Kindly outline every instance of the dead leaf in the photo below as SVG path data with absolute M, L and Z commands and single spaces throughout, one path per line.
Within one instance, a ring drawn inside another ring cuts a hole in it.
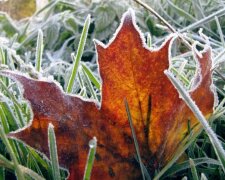
M 35 12 L 36 8 L 36 1 L 34 0 L 16 0 L 16 2 L 15 4 L 15 0 L 11 0 L 3 1 L 5 0 L 1 1 L 0 2 L 0 11 L 6 12 L 14 19 L 19 20 L 23 18 L 29 17 L 30 16 Z
M 187 134 L 187 125 L 189 120 L 192 127 L 199 123 L 193 114 L 179 96 L 176 90 L 168 79 L 164 74 L 164 70 L 169 69 L 169 53 L 171 42 L 175 39 L 171 35 L 162 46 L 156 50 L 151 50 L 145 46 L 143 35 L 140 32 L 135 23 L 133 12 L 130 10 L 123 16 L 122 23 L 112 41 L 106 46 L 98 42 L 96 44 L 100 74 L 103 82 L 101 107 L 97 107 L 95 102 L 87 101 L 80 97 L 65 94 L 56 83 L 38 80 L 34 80 L 17 73 L 9 72 L 4 72 L 4 74 L 14 78 L 22 84 L 24 89 L 24 98 L 29 101 L 33 111 L 33 121 L 29 126 L 11 135 L 49 156 L 47 140 L 47 130 L 49 122 L 54 125 L 56 135 L 60 165 L 70 169 L 70 179 L 82 179 L 88 152 L 88 142 L 95 135 L 98 140 L 96 159 L 92 173 L 92 179 L 110 179 L 114 177 L 116 179 L 137 179 L 141 177 L 139 165 L 135 159 L 136 154 L 123 99 L 127 99 L 131 112 L 133 123 L 136 133 L 142 159 L 145 166 L 152 171 L 166 164 L 183 144 L 182 140 Z M 196 58 L 199 63 L 198 74 L 195 79 L 197 83 L 195 87 L 190 91 L 191 96 L 205 116 L 208 117 L 212 112 L 214 100 L 214 95 L 210 88 L 212 83 L 211 72 L 211 51 L 209 47 L 202 53 L 202 57 L 194 51 Z

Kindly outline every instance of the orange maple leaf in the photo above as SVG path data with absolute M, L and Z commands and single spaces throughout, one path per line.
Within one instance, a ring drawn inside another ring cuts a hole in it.
M 23 85 L 24 91 L 24 96 L 30 103 L 33 113 L 33 120 L 30 125 L 14 133 L 13 136 L 49 156 L 49 150 L 47 140 L 47 131 L 49 123 L 54 124 L 60 164 L 70 170 L 70 179 L 82 179 L 87 157 L 89 139 L 96 135 L 98 143 L 96 158 L 92 172 L 92 179 L 110 179 L 114 177 L 116 179 L 138 179 L 141 175 L 139 165 L 135 159 L 136 153 L 126 112 L 124 102 L 125 97 L 130 108 L 133 124 L 139 145 L 141 157 L 143 162 L 146 167 L 151 169 L 158 168 L 166 164 L 174 155 L 179 148 L 185 144 L 182 141 L 186 135 L 188 130 L 188 120 L 196 132 L 199 128 L 198 121 L 179 95 L 163 71 L 169 68 L 169 56 L 170 46 L 174 38 L 171 35 L 162 46 L 156 50 L 149 49 L 145 44 L 143 36 L 135 23 L 133 11 L 129 11 L 123 16 L 122 23 L 112 41 L 106 46 L 98 42 L 96 44 L 100 75 L 103 83 L 102 88 L 102 96 L 101 107 L 98 108 L 95 102 L 83 100 L 81 97 L 65 94 L 59 86 L 54 82 L 50 82 L 31 79 L 20 74 L 7 71 L 2 73 L 17 80 Z M 214 94 L 211 89 L 212 80 L 211 75 L 211 48 L 206 48 L 201 54 L 194 52 L 199 67 L 195 79 L 195 86 L 190 92 L 191 96 L 205 116 L 209 117 L 212 112 L 214 101 Z

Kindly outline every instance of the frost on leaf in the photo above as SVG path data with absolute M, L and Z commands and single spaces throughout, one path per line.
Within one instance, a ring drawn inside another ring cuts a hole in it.
M 128 11 L 123 17 L 121 25 L 112 41 L 106 46 L 101 43 L 96 42 L 100 75 L 103 83 L 102 88 L 102 100 L 100 109 L 96 106 L 95 102 L 86 101 L 79 97 L 66 94 L 53 82 L 49 82 L 38 80 L 34 80 L 19 74 L 7 71 L 2 73 L 20 82 L 24 89 L 24 98 L 28 100 L 33 111 L 33 121 L 29 126 L 11 135 L 49 156 L 47 140 L 47 131 L 49 122 L 54 125 L 58 149 L 59 161 L 61 166 L 68 168 L 70 172 L 70 179 L 82 179 L 89 147 L 87 142 L 95 136 L 98 140 L 98 144 L 95 162 L 92 173 L 92 179 L 109 179 L 113 178 L 118 179 L 136 179 L 141 177 L 139 165 L 135 157 L 136 154 L 124 103 L 125 97 L 128 102 L 130 109 L 133 123 L 139 145 L 141 157 L 143 162 L 146 167 L 152 170 L 159 168 L 167 163 L 179 149 L 184 144 L 183 140 L 188 131 L 188 121 L 194 128 L 195 133 L 198 129 L 198 122 L 192 113 L 183 101 L 167 77 L 165 76 L 164 71 L 169 68 L 169 51 L 171 42 L 174 38 L 171 35 L 162 46 L 157 50 L 151 50 L 146 47 L 143 37 L 135 23 L 134 16 L 132 11 Z M 199 74 L 202 78 L 196 77 L 199 81 L 198 85 L 194 90 L 190 91 L 190 95 L 203 113 L 207 118 L 212 112 L 214 100 L 214 95 L 210 88 L 212 81 L 210 69 L 211 67 L 211 54 L 210 47 L 203 52 L 201 57 L 194 52 L 199 65 Z

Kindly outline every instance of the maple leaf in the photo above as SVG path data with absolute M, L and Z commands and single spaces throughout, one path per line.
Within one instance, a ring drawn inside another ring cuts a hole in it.
M 47 131 L 49 123 L 54 124 L 60 164 L 70 170 L 70 179 L 82 179 L 88 152 L 88 142 L 95 135 L 98 140 L 98 144 L 95 163 L 92 172 L 92 179 L 109 179 L 113 178 L 120 179 L 138 179 L 141 175 L 139 165 L 135 159 L 136 153 L 126 112 L 124 102 L 125 98 L 129 105 L 133 123 L 139 145 L 141 157 L 144 164 L 147 168 L 158 168 L 167 163 L 173 156 L 179 148 L 183 146 L 182 142 L 188 131 L 188 121 L 194 128 L 193 132 L 197 132 L 200 127 L 196 118 L 181 98 L 163 71 L 169 68 L 169 53 L 171 44 L 175 37 L 170 35 L 160 48 L 156 50 L 149 49 L 145 44 L 143 36 L 135 23 L 133 11 L 129 10 L 124 15 L 120 26 L 112 41 L 106 46 L 96 41 L 96 47 L 98 55 L 99 71 L 103 83 L 102 88 L 102 94 L 101 107 L 97 107 L 97 103 L 85 100 L 80 97 L 66 94 L 62 91 L 61 87 L 54 82 L 45 81 L 32 79 L 18 73 L 7 71 L 1 73 L 15 79 L 21 83 L 24 89 L 24 98 L 28 100 L 33 112 L 33 121 L 26 127 L 10 135 L 13 136 L 49 156 Z M 198 71 L 195 78 L 195 85 L 189 93 L 202 112 L 207 117 L 211 116 L 214 102 L 214 94 L 211 88 L 212 83 L 211 72 L 211 49 L 207 46 L 201 54 L 194 49 L 194 53 L 198 66 Z

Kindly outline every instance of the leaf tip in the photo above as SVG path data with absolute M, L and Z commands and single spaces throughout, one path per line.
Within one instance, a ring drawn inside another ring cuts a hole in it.
M 48 128 L 49 129 L 54 129 L 54 125 L 51 123 L 49 123 Z
M 99 41 L 100 40 L 94 39 L 93 41 L 95 45 L 96 50 L 99 52 L 101 50 L 106 49 L 106 45 Z
M 89 27 L 91 20 L 91 15 L 89 13 L 87 16 L 84 24 L 88 26 Z
M 122 22 L 125 23 L 133 23 L 133 21 L 135 18 L 135 14 L 133 9 L 131 8 L 130 7 L 126 13 L 125 11 Z
M 7 137 L 11 139 L 22 140 L 24 139 L 22 137 L 24 136 L 22 134 L 24 133 L 20 133 L 23 131 L 19 130 L 18 131 L 14 131 L 7 134 Z
M 94 135 L 93 140 L 92 138 L 89 142 L 89 147 L 91 148 L 95 148 L 97 145 L 97 139 Z
M 1 72 L 0 70 L 0 75 L 10 78 L 16 80 L 21 81 L 27 77 L 23 76 L 20 72 L 16 71 L 16 72 L 9 70 L 2 70 Z

